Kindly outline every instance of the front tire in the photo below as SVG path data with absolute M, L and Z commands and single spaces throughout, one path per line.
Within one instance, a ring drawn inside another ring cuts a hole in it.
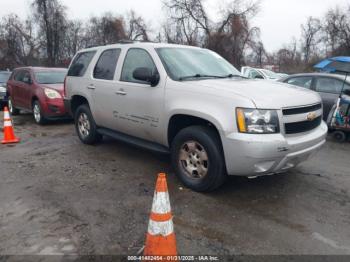
M 193 190 L 200 192 L 207 192 L 215 190 L 223 184 L 227 176 L 226 173 L 225 163 L 220 138 L 213 128 L 202 126 L 191 126 L 180 131 L 173 140 L 171 148 L 171 154 L 172 164 L 178 177 L 185 185 Z
M 33 103 L 33 108 L 32 108 L 34 119 L 37 124 L 42 125 L 46 123 L 47 121 L 43 114 L 41 106 L 38 100 L 35 100 Z
M 94 144 L 102 139 L 102 135 L 100 135 L 97 131 L 97 127 L 90 110 L 89 106 L 85 104 L 81 105 L 80 105 L 76 111 L 75 116 L 75 123 L 76 131 L 82 143 L 91 145 Z
M 20 110 L 14 107 L 12 100 L 12 99 L 9 95 L 8 100 L 8 107 L 11 115 L 15 115 L 14 116 L 19 114 L 20 112 Z

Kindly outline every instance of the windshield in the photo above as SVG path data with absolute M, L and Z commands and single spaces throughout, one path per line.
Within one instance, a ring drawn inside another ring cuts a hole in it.
M 265 75 L 269 78 L 272 79 L 276 79 L 280 78 L 280 76 L 272 71 L 264 69 L 260 69 L 263 73 Z
M 41 71 L 35 72 L 35 76 L 36 80 L 39 84 L 54 84 L 63 83 L 64 81 L 64 79 L 67 73 L 67 70 L 58 70 L 54 71 Z
M 206 49 L 188 48 L 158 48 L 157 52 L 167 72 L 172 79 L 177 81 L 184 80 L 188 80 L 201 77 L 207 78 L 224 77 L 241 76 L 240 72 L 223 58 L 214 52 Z
M 10 72 L 0 72 L 0 83 L 4 83 L 7 82 L 11 74 Z

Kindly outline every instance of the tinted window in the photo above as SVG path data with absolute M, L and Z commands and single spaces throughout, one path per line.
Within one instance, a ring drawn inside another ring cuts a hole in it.
M 28 82 L 31 81 L 31 76 L 29 72 L 28 71 L 24 71 L 23 75 L 22 82 L 26 83 L 30 83 Z
M 137 80 L 133 78 L 133 73 L 136 68 L 143 67 L 151 69 L 152 72 L 157 72 L 156 66 L 155 65 L 151 57 L 148 53 L 148 52 L 142 49 L 129 49 L 129 50 L 125 59 L 124 63 L 121 77 L 121 81 L 132 82 L 141 83 L 145 83 L 145 82 Z
M 317 79 L 316 86 L 316 91 L 321 92 L 329 93 L 338 94 L 341 92 L 343 86 L 343 82 L 339 80 L 330 78 L 322 77 L 321 77 Z M 348 84 L 347 83 L 344 89 L 348 89 L 350 88 Z
M 312 77 L 297 77 L 295 78 L 291 78 L 287 80 L 287 83 L 290 84 L 297 86 L 298 86 L 310 89 L 311 87 L 312 81 Z
M 50 84 L 63 83 L 67 72 L 64 70 L 55 71 L 41 71 L 35 72 L 35 76 L 36 80 L 39 84 Z
M 18 81 L 22 81 L 24 76 L 25 71 L 19 71 L 15 73 L 14 80 Z
M 29 72 L 24 70 L 20 70 L 22 71 L 18 71 L 15 75 L 14 78 L 15 80 L 20 82 L 27 83 L 31 80 L 31 77 Z
M 115 71 L 116 69 L 117 62 L 120 54 L 121 49 L 111 49 L 103 52 L 98 61 L 94 69 L 94 73 L 93 74 L 94 78 L 98 79 L 113 80 Z
M 84 75 L 93 57 L 96 52 L 94 51 L 92 52 L 87 52 L 79 53 L 75 58 L 70 67 L 68 72 L 68 76 L 75 76 L 80 77 Z

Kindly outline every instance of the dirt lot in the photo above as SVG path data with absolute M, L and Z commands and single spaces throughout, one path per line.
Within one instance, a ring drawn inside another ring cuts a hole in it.
M 134 254 L 143 246 L 157 172 L 167 172 L 179 253 L 187 254 L 350 254 L 350 143 L 340 144 L 330 140 L 314 157 L 294 171 L 284 175 L 264 177 L 251 180 L 244 178 L 230 178 L 224 187 L 212 194 L 199 194 L 184 188 L 172 172 L 167 157 L 157 155 L 108 139 L 96 146 L 87 146 L 80 143 L 71 122 L 56 122 L 42 127 L 35 125 L 30 115 L 22 115 L 14 118 L 17 135 L 23 140 L 14 146 L 0 145 L 0 254 Z

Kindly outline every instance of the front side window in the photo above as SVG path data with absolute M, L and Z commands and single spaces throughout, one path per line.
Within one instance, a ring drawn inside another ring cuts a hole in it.
M 230 76 L 234 75 L 241 76 L 240 72 L 218 54 L 210 50 L 197 48 L 156 48 L 157 52 L 169 76 L 175 81 L 190 80 L 192 75 L 193 79 L 201 77 L 205 78 Z
M 150 72 L 156 73 L 157 69 L 151 57 L 147 51 L 142 49 L 131 48 L 128 52 L 124 61 L 124 63 L 121 76 L 121 81 L 139 83 L 145 83 L 145 82 L 138 80 L 134 79 L 133 74 L 134 70 L 138 68 L 148 68 L 152 71 Z
M 264 78 L 263 75 L 261 75 L 257 70 L 251 69 L 253 70 L 250 70 L 248 77 L 252 79 L 259 78 Z
M 295 77 L 297 78 L 292 78 L 288 79 L 287 83 L 293 85 L 302 87 L 310 89 L 311 87 L 312 81 L 312 77 Z
M 90 51 L 92 52 L 83 52 L 78 54 L 73 61 L 70 67 L 67 75 L 69 76 L 82 77 L 85 73 L 90 63 L 96 52 L 94 51 Z
M 321 77 L 317 79 L 316 86 L 316 91 L 319 92 L 329 93 L 336 94 L 340 94 L 341 91 L 343 86 L 343 82 L 339 80 L 326 77 Z
M 21 71 L 17 71 L 14 76 L 14 80 L 17 81 L 22 82 L 24 75 L 26 71 L 20 70 Z
M 63 83 L 64 81 L 65 75 L 66 77 L 67 71 L 65 70 L 59 70 L 55 71 L 54 70 L 50 71 L 39 71 L 34 73 L 36 81 L 40 84 L 56 84 Z
M 93 76 L 94 78 L 99 79 L 109 80 L 113 80 L 118 60 L 121 50 L 119 49 L 111 49 L 103 52 L 100 57 L 94 69 Z
M 28 83 L 27 84 L 31 82 L 31 76 L 29 72 L 28 71 L 24 71 L 23 74 L 23 76 L 21 80 L 20 81 L 24 83 Z

